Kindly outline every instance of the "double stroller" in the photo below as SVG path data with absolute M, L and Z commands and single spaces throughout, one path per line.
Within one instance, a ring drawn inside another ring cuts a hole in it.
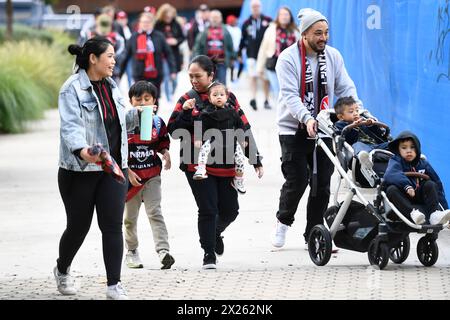
M 425 266 L 433 266 L 438 259 L 439 251 L 436 241 L 441 230 L 448 225 L 417 225 L 404 216 L 389 200 L 386 195 L 383 183 L 383 176 L 392 153 L 386 150 L 376 149 L 370 152 L 373 163 L 373 168 L 368 168 L 359 162 L 351 146 L 344 140 L 348 131 L 362 124 L 352 124 L 345 127 L 340 134 L 333 124 L 338 120 L 333 110 L 329 109 L 320 112 L 317 118 L 320 133 L 316 139 L 316 146 L 322 148 L 339 173 L 332 206 L 328 208 L 323 217 L 328 227 L 322 224 L 314 226 L 309 235 L 308 242 L 308 249 L 311 260 L 318 266 L 326 265 L 330 260 L 333 240 L 336 247 L 361 252 L 367 252 L 370 264 L 383 269 L 387 266 L 389 259 L 396 264 L 401 264 L 406 260 L 410 252 L 410 243 L 409 234 L 412 232 L 424 234 L 417 243 L 417 255 L 421 263 Z M 343 178 L 349 186 L 349 190 L 345 195 L 344 201 L 338 203 L 338 196 Z M 389 128 L 385 124 L 378 122 L 373 124 L 385 129 L 384 139 L 388 142 Z M 361 189 L 369 189 L 374 194 L 372 203 L 364 196 Z M 406 175 L 424 180 L 430 178 L 422 173 L 411 172 Z M 325 143 L 323 138 L 331 138 L 333 142 L 333 151 L 329 149 Z M 419 210 L 423 208 L 416 206 Z

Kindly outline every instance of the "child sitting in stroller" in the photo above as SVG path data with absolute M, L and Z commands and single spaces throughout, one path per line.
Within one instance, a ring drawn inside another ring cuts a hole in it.
M 354 124 L 359 124 L 358 126 L 353 128 L 345 134 L 345 141 L 352 146 L 355 155 L 358 159 L 361 165 L 361 172 L 369 183 L 370 185 L 374 185 L 372 170 L 373 166 L 372 158 L 370 154 L 372 150 L 378 149 L 387 150 L 388 146 L 388 133 L 378 126 L 373 124 L 378 120 L 364 115 L 360 116 L 359 107 L 356 101 L 353 97 L 345 97 L 338 99 L 334 107 L 338 121 L 333 125 L 339 133 L 342 133 L 343 129 L 349 125 Z
M 434 225 L 439 224 L 444 224 L 450 220 L 450 211 L 446 200 L 442 183 L 438 175 L 427 160 L 421 159 L 421 149 L 420 142 L 416 135 L 408 131 L 404 131 L 394 140 L 389 143 L 388 149 L 395 154 L 389 161 L 387 170 L 384 176 L 384 182 L 387 189 L 386 194 L 390 201 L 399 209 L 401 213 L 408 217 L 416 224 L 423 224 L 428 220 L 430 224 Z M 429 180 L 423 180 L 416 178 L 409 178 L 404 173 L 413 171 L 425 174 L 429 176 Z M 423 205 L 424 212 L 414 208 L 414 204 Z M 440 210 L 439 204 L 441 205 L 444 210 Z

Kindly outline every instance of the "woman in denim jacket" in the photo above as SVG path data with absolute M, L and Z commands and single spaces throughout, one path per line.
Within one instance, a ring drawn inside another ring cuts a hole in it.
M 127 128 L 132 129 L 139 123 L 138 110 L 134 109 L 126 113 L 124 100 L 117 85 L 111 78 L 115 64 L 115 54 L 113 46 L 106 38 L 96 37 L 89 40 L 81 47 L 77 45 L 70 45 L 68 49 L 71 54 L 76 56 L 77 72 L 70 77 L 61 88 L 59 96 L 60 130 L 60 150 L 58 180 L 59 189 L 66 211 L 67 225 L 59 244 L 59 256 L 54 272 L 59 292 L 65 295 L 74 295 L 77 291 L 70 273 L 70 267 L 75 255 L 81 246 L 89 230 L 95 207 L 103 244 L 103 255 L 107 276 L 107 299 L 126 299 L 127 295 L 120 282 L 123 247 L 122 226 L 125 198 L 127 190 L 126 184 L 120 184 L 109 174 L 103 172 L 102 167 L 95 162 L 101 161 L 98 155 L 90 155 L 88 149 L 99 142 L 121 168 L 125 177 L 127 172 Z

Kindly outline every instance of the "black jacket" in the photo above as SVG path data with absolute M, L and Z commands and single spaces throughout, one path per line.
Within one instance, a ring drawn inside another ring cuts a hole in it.
M 161 21 L 157 21 L 155 24 L 154 29 L 159 31 L 163 33 L 166 38 L 168 37 L 166 31 L 166 27 L 169 27 L 173 38 L 177 39 L 177 44 L 173 46 L 170 46 L 175 60 L 177 72 L 181 71 L 182 59 L 182 55 L 179 48 L 181 44 L 185 39 L 182 29 L 179 23 L 174 19 L 171 23 L 167 25 L 167 24 Z
M 396 155 L 389 160 L 387 169 L 384 175 L 384 182 L 386 186 L 393 185 L 397 186 L 399 189 L 406 190 L 411 187 L 415 189 L 417 188 L 417 183 L 416 179 L 407 177 L 404 173 L 407 172 L 418 172 L 426 174 L 437 184 L 439 201 L 442 206 L 446 209 L 448 209 L 448 204 L 445 195 L 442 183 L 438 175 L 427 160 L 421 159 L 421 149 L 420 142 L 416 135 L 408 131 L 402 131 L 397 138 L 389 143 L 389 150 Z M 400 156 L 398 148 L 400 140 L 406 139 L 411 138 L 414 142 L 416 150 L 417 156 L 412 162 L 408 162 Z
M 242 36 L 239 48 L 238 55 L 242 57 L 242 50 L 246 47 L 247 57 L 257 59 L 258 54 L 261 43 L 265 32 L 269 25 L 272 20 L 271 18 L 267 16 L 261 15 L 260 19 L 256 20 L 251 16 L 243 23 L 242 30 Z M 256 37 L 252 37 L 252 28 L 256 27 Z
M 167 43 L 163 34 L 159 31 L 153 30 L 150 35 L 154 45 L 155 49 L 154 55 L 155 63 L 158 73 L 158 78 L 161 79 L 163 78 L 163 57 L 166 57 L 169 63 L 171 73 L 176 73 L 176 66 L 174 57 L 172 51 Z M 143 60 L 136 60 L 137 44 L 137 38 L 139 34 L 138 32 L 134 32 L 127 44 L 126 53 L 124 61 L 122 61 L 120 69 L 120 76 L 124 73 L 129 59 L 133 59 L 133 64 L 132 75 L 135 80 L 143 80 L 144 76 L 145 64 Z

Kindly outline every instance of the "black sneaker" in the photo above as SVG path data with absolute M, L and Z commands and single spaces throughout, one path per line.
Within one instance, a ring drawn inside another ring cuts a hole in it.
M 272 109 L 268 101 L 266 100 L 264 103 L 264 108 L 269 110 Z
M 223 236 L 218 235 L 216 238 L 216 245 L 215 252 L 218 256 L 222 256 L 224 252 L 224 247 Z
M 203 269 L 216 269 L 216 257 L 214 253 L 205 253 L 203 261 Z
M 254 99 L 253 98 L 250 102 L 250 106 L 256 111 L 257 109 L 256 100 Z

